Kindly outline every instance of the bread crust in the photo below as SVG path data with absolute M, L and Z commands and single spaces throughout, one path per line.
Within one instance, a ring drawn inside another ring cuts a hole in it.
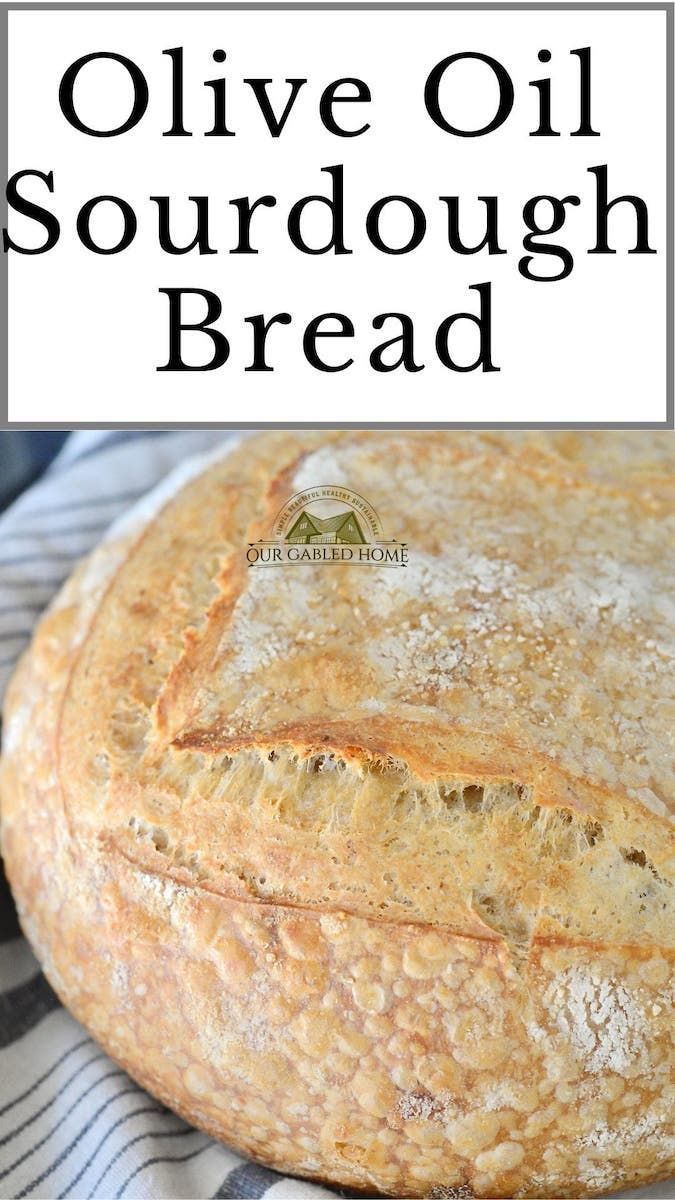
M 476 1196 L 585 1197 L 670 1176 L 673 1168 L 670 1024 L 672 965 L 669 807 L 672 802 L 673 623 L 668 597 L 675 491 L 669 435 L 334 434 L 267 434 L 245 442 L 197 476 L 140 527 L 109 540 L 73 578 L 42 622 L 8 692 L 1 783 L 3 853 L 25 930 L 62 1000 L 135 1078 L 193 1123 L 281 1170 L 399 1197 L 470 1187 Z M 409 573 L 353 567 L 250 571 L 243 552 L 295 490 L 337 482 L 368 495 L 392 535 L 410 545 Z

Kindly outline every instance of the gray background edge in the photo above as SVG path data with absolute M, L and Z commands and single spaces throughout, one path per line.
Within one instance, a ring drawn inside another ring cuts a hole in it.
M 666 421 L 650 423 L 567 423 L 563 422 L 445 423 L 406 422 L 402 423 L 349 423 L 348 428 L 527 429 L 675 429 L 674 352 L 673 338 L 675 265 L 673 259 L 674 186 L 675 146 L 673 124 L 674 81 L 673 77 L 674 51 L 673 41 L 674 7 L 672 0 L 645 3 L 616 1 L 604 4 L 587 0 L 553 0 L 547 3 L 465 1 L 444 3 L 426 2 L 414 3 L 398 0 L 378 4 L 353 0 L 331 0 L 321 3 L 267 3 L 254 0 L 238 2 L 188 3 L 183 0 L 168 0 L 154 4 L 136 0 L 79 4 L 65 1 L 60 3 L 0 3 L 0 62 L 5 64 L 5 84 L 1 91 L 0 124 L 0 159 L 4 164 L 4 177 L 8 179 L 8 118 L 9 114 L 8 31 L 10 11 L 69 10 L 218 10 L 270 10 L 351 11 L 404 10 L 427 11 L 490 10 L 549 11 L 580 10 L 611 11 L 660 11 L 666 14 L 666 106 L 666 362 Z M 34 425 L 8 422 L 9 385 L 8 324 L 9 268 L 8 254 L 1 253 L 0 263 L 0 431 L 40 428 Z M 102 429 L 113 428 L 143 429 L 336 428 L 341 424 L 313 422 L 217 422 L 160 424 L 156 423 L 92 422 L 52 426 L 56 428 Z M 7 224 L 7 201 L 3 184 L 0 211 L 3 229 Z

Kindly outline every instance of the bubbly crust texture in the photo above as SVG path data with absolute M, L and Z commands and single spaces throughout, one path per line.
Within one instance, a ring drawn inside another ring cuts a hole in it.
M 172 489 L 109 539 L 73 576 L 44 618 L 8 692 L 0 781 L 2 850 L 24 927 L 56 991 L 92 1034 L 147 1088 L 198 1126 L 279 1169 L 365 1191 L 408 1197 L 578 1197 L 667 1178 L 673 1171 L 672 998 L 672 808 L 675 767 L 674 442 L 672 433 L 509 434 L 309 431 L 248 437 Z M 292 494 L 320 484 L 343 485 L 368 498 L 389 537 L 409 544 L 408 567 L 310 563 L 252 569 L 245 558 L 249 542 L 269 536 L 275 516 Z

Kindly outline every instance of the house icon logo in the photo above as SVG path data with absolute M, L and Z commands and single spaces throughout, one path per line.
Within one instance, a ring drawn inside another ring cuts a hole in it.
M 318 485 L 291 496 L 277 515 L 270 536 L 248 544 L 247 559 L 249 567 L 272 567 L 286 565 L 331 564 L 349 564 L 391 567 L 407 566 L 408 548 L 406 543 L 385 538 L 378 513 L 363 496 L 342 485 Z
M 303 509 L 286 535 L 286 542 L 292 544 L 365 544 L 366 542 L 356 511 L 346 507 L 343 511 L 332 516 L 323 518 L 312 514 L 309 509 Z

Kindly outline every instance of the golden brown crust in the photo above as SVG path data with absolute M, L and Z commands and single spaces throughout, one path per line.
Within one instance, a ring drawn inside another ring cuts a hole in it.
M 71 583 L 43 624 L 9 691 L 2 777 L 2 848 L 27 932 L 62 998 L 133 1075 L 192 1121 L 281 1169 L 399 1196 L 470 1184 L 478 1196 L 589 1196 L 668 1175 L 673 1165 L 669 1046 L 671 909 L 669 808 L 673 796 L 672 555 L 675 492 L 670 435 L 270 434 L 245 442 L 192 481 L 141 531 L 108 544 Z M 374 503 L 390 535 L 410 544 L 408 569 L 308 566 L 268 572 L 246 568 L 245 546 L 268 531 L 282 503 L 299 488 L 324 483 L 346 484 Z

